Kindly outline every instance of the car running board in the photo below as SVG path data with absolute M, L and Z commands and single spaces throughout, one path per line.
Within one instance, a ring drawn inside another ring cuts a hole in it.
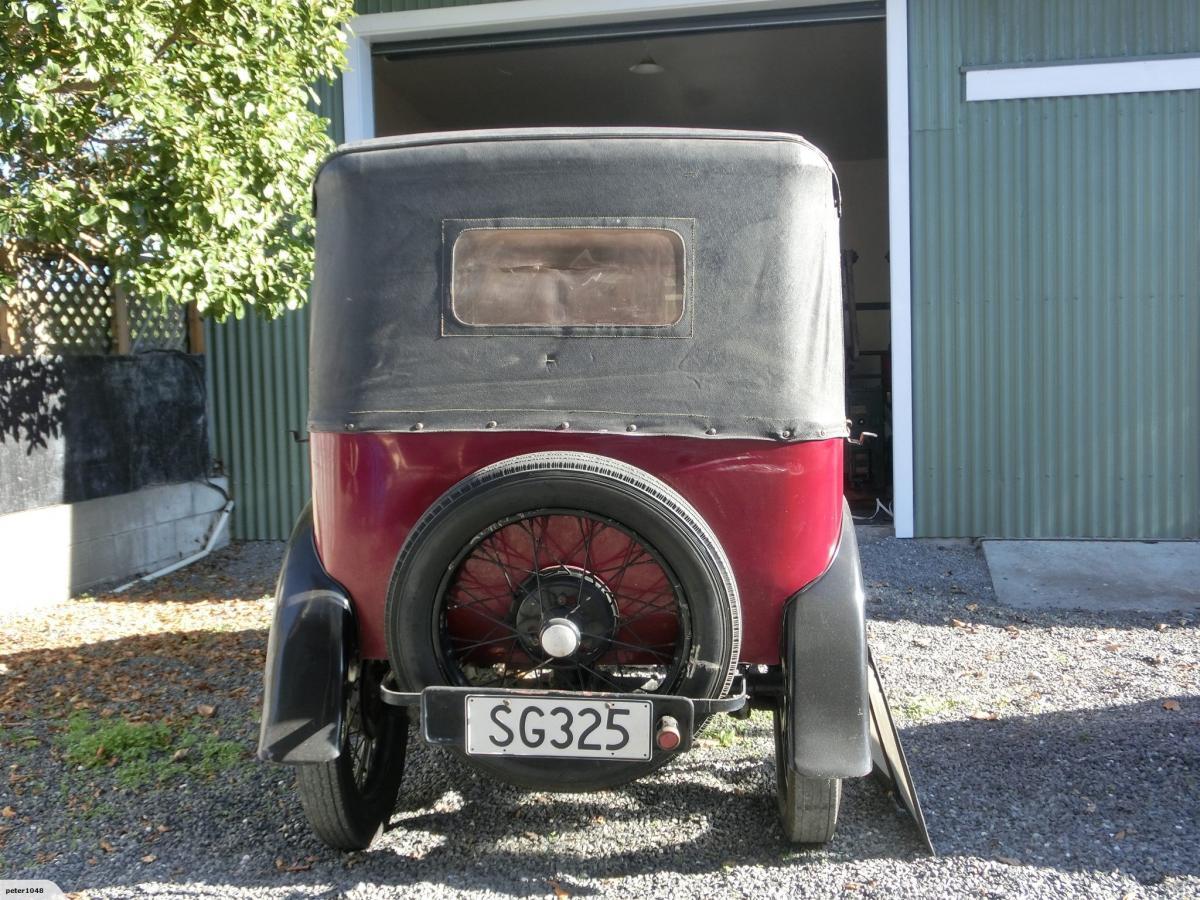
M 873 765 L 873 774 L 883 785 L 893 800 L 897 800 L 911 815 L 920 835 L 931 855 L 936 855 L 926 824 L 912 778 L 875 664 L 868 648 L 868 685 L 870 720 L 870 747 Z

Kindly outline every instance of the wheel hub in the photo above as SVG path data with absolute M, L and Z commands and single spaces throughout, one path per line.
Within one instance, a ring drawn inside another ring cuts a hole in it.
M 548 621 L 542 629 L 540 636 L 540 643 L 543 650 L 548 655 L 557 659 L 571 656 L 578 649 L 581 639 L 579 629 L 570 619 L 562 618 L 555 618 Z
M 541 571 L 527 579 L 517 591 L 516 628 L 522 647 L 529 655 L 541 658 L 547 657 L 567 663 L 588 662 L 603 654 L 614 636 L 617 620 L 617 605 L 611 592 L 601 580 L 582 569 L 569 566 L 555 566 Z

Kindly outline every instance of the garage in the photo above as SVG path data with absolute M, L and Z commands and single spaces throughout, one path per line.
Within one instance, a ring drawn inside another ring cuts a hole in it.
M 1189 540 L 1200 534 L 1200 253 L 1200 7 L 1192 0 L 1009 0 L 966 4 L 953 0 L 893 0 L 836 4 L 799 0 L 357 0 L 342 79 L 317 90 L 335 142 L 441 129 L 531 125 L 670 125 L 794 131 L 826 150 L 839 174 L 845 202 L 841 234 L 847 254 L 847 409 L 855 429 L 878 432 L 879 440 L 846 449 L 846 490 L 863 516 L 890 506 L 897 536 L 1041 539 Z M 304 446 L 288 436 L 302 428 L 308 318 L 303 309 L 275 324 L 246 320 L 212 330 L 214 448 L 243 497 L 234 516 L 234 533 L 246 537 L 285 537 L 309 490 Z M 287 403 L 266 399 L 247 416 L 240 383 L 279 384 Z
M 847 363 L 847 410 L 855 434 L 865 430 L 879 437 L 847 448 L 845 488 L 854 508 L 867 515 L 891 506 L 890 411 L 890 351 L 885 34 L 882 10 L 871 6 L 819 7 L 766 15 L 728 17 L 462 39 L 374 43 L 372 49 L 373 134 L 378 137 L 432 131 L 529 126 L 672 126 L 792 132 L 805 136 L 830 157 L 838 176 L 843 197 L 842 235 Z

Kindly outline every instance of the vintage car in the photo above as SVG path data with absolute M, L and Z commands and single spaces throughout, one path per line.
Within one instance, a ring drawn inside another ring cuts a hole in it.
M 297 766 L 300 798 L 314 831 L 334 848 L 364 848 L 387 822 L 401 787 L 410 721 L 424 741 L 458 755 L 481 773 L 530 789 L 573 792 L 612 788 L 652 772 L 688 750 L 701 724 L 714 715 L 773 711 L 779 814 L 788 840 L 819 844 L 834 835 L 843 780 L 882 771 L 919 818 L 898 743 L 870 665 L 865 636 L 863 587 L 853 525 L 842 495 L 845 416 L 837 181 L 823 153 L 795 135 L 725 131 L 585 128 L 443 133 L 370 141 L 343 147 L 324 164 L 316 180 L 317 258 L 311 310 L 310 432 L 313 498 L 294 530 L 280 576 L 267 657 L 259 757 Z

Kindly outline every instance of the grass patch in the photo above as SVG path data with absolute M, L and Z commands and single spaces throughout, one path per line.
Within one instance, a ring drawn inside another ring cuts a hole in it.
M 246 757 L 246 749 L 241 743 L 189 728 L 179 731 L 162 722 L 133 723 L 122 720 L 101 720 L 84 713 L 75 713 L 70 718 L 63 738 L 65 758 L 70 765 L 88 770 L 109 770 L 120 787 L 133 789 L 162 784 L 187 775 L 215 776 L 236 768 Z
M 189 730 L 180 740 L 177 746 L 190 750 L 187 760 L 191 765 L 192 770 L 209 777 L 224 773 L 237 766 L 246 756 L 246 748 L 239 742 L 222 739 L 210 733 L 201 734 Z
M 40 739 L 35 735 L 24 729 L 18 728 L 0 728 L 0 746 L 7 746 L 17 749 L 31 749 L 37 747 L 40 743 Z
M 709 720 L 696 737 L 715 740 L 723 747 L 728 748 L 747 736 L 761 735 L 764 731 L 770 735 L 772 727 L 772 712 L 768 710 L 754 710 L 749 718 L 739 719 L 726 715 L 716 715 Z
M 960 706 L 962 702 L 954 698 L 944 697 L 917 697 L 917 698 L 901 700 L 897 705 L 898 710 L 909 720 L 913 722 L 919 722 L 952 710 Z

